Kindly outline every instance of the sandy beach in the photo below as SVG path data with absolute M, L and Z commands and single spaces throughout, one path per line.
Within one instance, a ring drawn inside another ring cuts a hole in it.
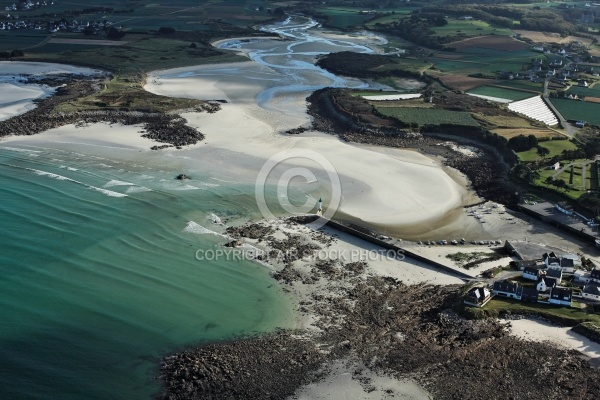
M 101 71 L 93 69 L 60 64 L 29 62 L 22 62 L 0 61 L 0 121 L 7 119 L 13 116 L 18 115 L 36 107 L 33 101 L 44 98 L 54 93 L 55 88 L 37 84 L 27 84 L 28 77 L 50 77 L 54 75 L 64 74 L 79 75 L 100 75 L 105 73 Z
M 457 210 L 475 199 L 473 193 L 466 189 L 464 179 L 456 179 L 449 175 L 439 161 L 414 151 L 382 148 L 346 143 L 331 135 L 313 131 L 297 135 L 284 134 L 285 130 L 310 125 L 310 120 L 306 113 L 305 94 L 275 94 L 262 106 L 257 105 L 257 99 L 275 85 L 280 85 L 283 79 L 272 68 L 252 62 L 228 65 L 193 67 L 152 73 L 147 80 L 146 90 L 161 95 L 212 100 L 228 100 L 217 113 L 183 113 L 189 125 L 196 128 L 207 137 L 204 141 L 181 150 L 165 150 L 158 159 L 167 154 L 189 169 L 198 169 L 208 164 L 223 164 L 224 159 L 229 170 L 236 171 L 235 178 L 240 182 L 254 183 L 261 168 L 267 160 L 280 152 L 292 149 L 300 149 L 319 154 L 332 164 L 341 182 L 341 202 L 337 210 L 344 217 L 387 229 L 396 234 L 411 238 L 425 237 L 438 230 L 453 230 L 476 225 Z M 83 127 L 69 125 L 50 130 L 34 137 L 9 137 L 2 141 L 8 145 L 22 144 L 31 145 L 37 144 L 81 147 L 93 152 L 93 146 L 135 149 L 149 152 L 153 142 L 140 137 L 140 127 L 95 124 Z M 286 160 L 277 166 L 277 174 L 299 167 L 308 168 L 316 175 L 316 182 L 300 183 L 296 186 L 316 200 L 321 196 L 328 207 L 333 185 L 322 167 L 308 156 Z M 278 176 L 269 176 L 269 183 L 277 182 Z M 30 72 L 38 71 L 37 65 Z
M 553 344 L 552 345 L 577 351 L 588 357 L 594 365 L 600 366 L 600 343 L 596 343 L 585 337 L 572 331 L 570 327 L 560 327 L 545 322 L 529 319 L 518 319 L 514 320 L 510 320 L 511 330 L 512 334 L 523 339 L 533 341 Z
M 207 136 L 206 141 L 190 152 L 199 156 L 213 150 L 223 150 L 255 157 L 264 162 L 279 152 L 290 149 L 306 149 L 324 155 L 333 165 L 341 180 L 342 200 L 339 211 L 358 220 L 399 230 L 406 229 L 412 235 L 429 233 L 441 220 L 445 226 L 451 221 L 445 220 L 449 213 L 465 204 L 466 199 L 472 198 L 470 193 L 444 171 L 438 161 L 413 151 L 380 148 L 346 143 L 333 136 L 313 131 L 305 132 L 300 137 L 284 134 L 284 130 L 309 125 L 309 119 L 305 112 L 306 105 L 302 96 L 290 95 L 283 102 L 277 97 L 265 109 L 256 105 L 256 97 L 269 87 L 268 69 L 249 62 L 217 68 L 213 66 L 183 69 L 154 73 L 148 80 L 146 89 L 156 94 L 197 98 L 208 100 L 225 99 L 231 103 L 223 105 L 220 112 L 213 114 L 183 113 L 188 122 Z M 295 159 L 288 162 L 288 168 L 299 165 L 310 166 L 310 160 Z M 422 223 L 423 229 L 415 231 L 415 223 Z M 326 192 L 316 196 L 328 197 Z M 257 78 L 248 82 L 247 77 Z

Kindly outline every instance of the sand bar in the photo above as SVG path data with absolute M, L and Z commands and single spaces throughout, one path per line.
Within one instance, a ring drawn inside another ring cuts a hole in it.
M 145 88 L 156 94 L 213 100 L 224 99 L 231 103 L 224 104 L 220 112 L 213 114 L 188 113 L 184 115 L 191 125 L 201 130 L 207 137 L 204 149 L 220 149 L 253 156 L 265 161 L 279 152 L 288 149 L 307 149 L 325 156 L 334 166 L 341 179 L 342 197 L 341 211 L 364 221 L 381 225 L 405 226 L 424 221 L 440 220 L 451 210 L 461 206 L 467 191 L 445 173 L 437 161 L 412 151 L 389 149 L 382 150 L 372 146 L 363 146 L 345 143 L 333 136 L 317 132 L 311 132 L 298 136 L 282 134 L 284 130 L 308 125 L 310 120 L 306 113 L 305 95 L 276 97 L 263 108 L 257 106 L 255 100 L 261 92 L 279 83 L 278 74 L 271 68 L 249 62 L 218 67 L 212 66 L 188 68 L 152 73 Z M 198 157 L 201 153 L 202 146 L 198 146 Z M 301 160 L 293 160 L 297 165 Z

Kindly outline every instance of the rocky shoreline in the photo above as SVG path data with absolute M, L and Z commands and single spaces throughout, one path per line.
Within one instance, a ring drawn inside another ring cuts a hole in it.
M 178 147 L 195 144 L 204 139 L 204 135 L 196 129 L 186 125 L 187 120 L 175 113 L 156 113 L 136 111 L 105 110 L 95 111 L 58 112 L 54 109 L 59 105 L 78 98 L 91 95 L 99 90 L 98 82 L 94 79 L 85 78 L 72 78 L 68 80 L 64 76 L 63 79 L 55 78 L 51 80 L 35 80 L 30 82 L 56 86 L 60 85 L 54 95 L 36 102 L 36 108 L 25 113 L 0 122 L 0 137 L 12 135 L 34 135 L 47 130 L 70 124 L 82 125 L 102 122 L 125 125 L 142 125 L 145 132 L 140 136 Z M 203 103 L 194 108 L 194 111 L 214 113 L 220 110 L 220 103 Z M 153 146 L 155 151 L 169 146 Z
M 274 278 L 297 298 L 297 314 L 310 318 L 311 324 L 295 330 L 286 330 L 196 347 L 165 357 L 160 368 L 164 390 L 159 399 L 291 399 L 306 383 L 322 381 L 333 364 L 345 360 L 353 371 L 353 379 L 360 380 L 365 393 L 382 391 L 363 376 L 364 369 L 393 378 L 414 380 L 435 399 L 515 398 L 552 399 L 572 398 L 593 399 L 600 395 L 600 370 L 592 368 L 579 353 L 553 347 L 547 344 L 525 341 L 509 335 L 507 325 L 495 319 L 466 320 L 456 312 L 464 287 L 455 285 L 437 286 L 425 283 L 410 285 L 393 278 L 374 274 L 366 262 L 320 259 L 310 256 L 308 249 L 326 249 L 337 242 L 337 238 L 305 227 L 302 220 L 292 219 L 270 223 L 250 224 L 229 230 L 230 235 L 240 240 L 267 249 L 261 258 L 275 267 Z M 281 258 L 281 252 L 304 255 L 296 258 Z

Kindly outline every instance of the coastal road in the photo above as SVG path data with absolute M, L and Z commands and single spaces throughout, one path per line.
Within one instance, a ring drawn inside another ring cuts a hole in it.
M 575 127 L 568 123 L 559 111 L 555 107 L 549 99 L 549 92 L 548 90 L 549 78 L 546 78 L 544 82 L 544 88 L 542 97 L 544 101 L 557 117 L 566 134 L 571 138 L 573 137 L 577 130 Z

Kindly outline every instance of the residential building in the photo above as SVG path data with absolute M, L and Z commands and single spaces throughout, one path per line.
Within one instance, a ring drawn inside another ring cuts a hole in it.
M 571 306 L 572 304 L 572 290 L 564 287 L 556 286 L 551 289 L 549 301 L 552 304 Z
M 596 268 L 590 272 L 590 282 L 600 283 L 600 269 Z
M 541 275 L 541 270 L 534 267 L 525 267 L 523 271 L 522 276 L 523 278 L 535 281 L 537 281 Z
M 564 61 L 556 59 L 558 60 L 553 60 L 549 65 L 552 67 L 561 67 L 563 64 L 563 62 Z
M 544 253 L 542 257 L 543 260 L 547 268 L 551 266 L 560 266 L 560 260 L 553 251 L 550 253 Z
M 555 278 L 559 285 L 562 280 L 562 270 L 560 269 L 548 269 L 546 272 L 546 277 Z
M 590 282 L 590 272 L 582 270 L 576 270 L 574 273 L 574 281 L 577 283 L 586 283 Z
M 563 260 L 565 258 L 574 260 L 573 261 L 573 263 L 575 267 L 581 267 L 581 259 L 579 255 L 575 254 L 563 254 L 562 256 Z
M 468 291 L 467 295 L 464 301 L 465 304 L 471 305 L 477 307 L 483 307 L 491 298 L 491 293 L 487 288 L 483 287 L 474 287 Z
M 537 302 L 539 293 L 535 288 L 525 287 L 523 287 L 521 301 L 528 302 Z
M 589 284 L 585 285 L 582 291 L 582 296 L 583 298 L 588 300 L 600 302 L 600 289 L 597 285 L 593 284 Z
M 557 257 L 555 253 L 551 252 L 552 253 L 546 253 L 542 256 L 544 263 L 548 269 L 559 269 L 564 272 L 568 272 L 570 273 L 574 272 L 574 260 L 571 258 L 561 257 Z
M 518 284 L 507 281 L 496 281 L 493 286 L 492 293 L 495 295 L 521 300 L 523 287 Z
M 516 266 L 520 271 L 525 271 L 523 270 L 527 267 L 538 269 L 539 269 L 537 261 L 533 260 L 515 260 Z M 514 254 L 515 250 L 511 246 L 507 247 L 508 242 L 506 242 L 505 245 L 505 249 Z
M 542 292 L 546 292 L 557 285 L 557 281 L 556 279 L 551 277 L 543 276 L 538 281 L 536 285 L 536 287 L 537 291 Z

